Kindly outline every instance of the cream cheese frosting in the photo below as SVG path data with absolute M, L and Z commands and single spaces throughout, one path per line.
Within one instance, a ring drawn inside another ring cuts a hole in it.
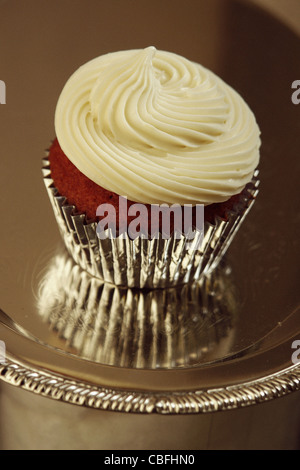
M 158 204 L 208 204 L 222 202 L 239 193 L 251 179 L 259 161 L 260 131 L 253 113 L 239 94 L 212 72 L 200 65 L 174 53 L 157 50 L 152 46 L 145 49 L 113 52 L 94 59 L 80 67 L 68 80 L 58 100 L 55 116 L 55 131 L 62 149 L 73 164 L 86 176 L 100 186 L 136 202 Z

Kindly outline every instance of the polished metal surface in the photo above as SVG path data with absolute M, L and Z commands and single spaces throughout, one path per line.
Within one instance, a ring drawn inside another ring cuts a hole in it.
M 136 27 L 134 31 L 125 20 L 129 2 L 99 2 L 91 0 L 87 9 L 84 2 L 54 1 L 46 7 L 30 0 L 19 6 L 16 18 L 14 1 L 1 3 L 0 40 L 7 48 L 0 48 L 1 78 L 7 84 L 7 100 L 0 110 L 1 154 L 1 186 L 0 339 L 6 343 L 7 363 L 0 367 L 0 377 L 7 382 L 43 395 L 86 406 L 126 411 L 174 413 L 199 413 L 249 405 L 281 396 L 300 388 L 299 365 L 292 363 L 292 343 L 300 338 L 299 250 L 300 240 L 299 188 L 300 158 L 299 122 L 300 109 L 291 102 L 291 83 L 300 76 L 300 38 L 279 22 L 258 8 L 233 0 L 189 1 L 189 10 L 179 2 L 136 2 Z M 41 175 L 41 157 L 54 135 L 53 118 L 57 98 L 66 79 L 80 65 L 95 56 L 114 50 L 142 47 L 153 44 L 158 48 L 177 52 L 210 68 L 240 92 L 253 110 L 262 131 L 259 196 L 228 251 L 219 269 L 199 284 L 183 289 L 135 292 L 101 285 L 73 265 L 63 247 Z M 142 28 L 140 19 L 146 17 L 156 28 Z M 112 23 L 118 34 L 111 34 Z M 111 3 L 119 14 L 113 14 Z M 70 22 L 62 20 L 70 14 Z

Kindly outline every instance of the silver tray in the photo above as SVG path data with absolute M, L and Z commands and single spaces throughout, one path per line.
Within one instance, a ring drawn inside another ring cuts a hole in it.
M 239 408 L 271 400 L 300 389 L 300 365 L 292 362 L 293 342 L 300 339 L 299 250 L 300 240 L 299 183 L 300 166 L 299 108 L 291 102 L 291 83 L 300 76 L 299 56 L 300 40 L 293 32 L 263 11 L 244 2 L 216 0 L 208 2 L 195 0 L 180 19 L 175 10 L 169 11 L 170 21 L 161 26 L 156 14 L 159 2 L 139 2 L 136 13 L 137 25 L 147 4 L 148 21 L 158 22 L 157 30 L 131 30 L 125 38 L 126 25 L 119 20 L 127 15 L 128 2 L 118 2 L 118 19 L 101 2 L 90 1 L 89 22 L 79 23 L 86 12 L 83 1 L 68 12 L 68 2 L 60 2 L 59 20 L 57 5 L 36 9 L 34 15 L 29 13 L 37 4 L 26 2 L 26 12 L 16 15 L 7 1 L 2 4 L 7 24 L 14 24 L 14 29 L 2 28 L 0 35 L 7 47 L 0 50 L 0 60 L 8 92 L 6 105 L 0 107 L 1 157 L 1 188 L 0 339 L 6 345 L 6 360 L 0 367 L 0 378 L 8 383 L 43 396 L 91 408 L 129 412 L 174 414 L 183 413 L 201 413 Z M 240 92 L 253 109 L 262 131 L 262 145 L 259 196 L 218 270 L 198 284 L 182 288 L 152 291 L 124 290 L 101 284 L 74 266 L 63 248 L 42 179 L 41 164 L 45 149 L 54 135 L 53 120 L 56 101 L 64 82 L 77 67 L 91 58 L 111 50 L 142 47 L 151 43 L 162 49 L 177 52 L 212 69 Z M 190 34 L 177 38 L 172 31 L 192 17 L 199 19 L 191 23 Z M 66 37 L 74 37 L 80 23 L 80 47 L 71 47 Z M 118 35 L 110 36 L 113 21 L 118 23 Z M 17 26 L 22 42 L 12 40 Z M 61 24 L 64 13 L 70 15 L 71 21 Z M 50 34 L 49 26 L 56 23 L 58 28 Z M 34 18 L 33 35 L 27 34 Z M 101 20 L 101 13 L 110 21 Z

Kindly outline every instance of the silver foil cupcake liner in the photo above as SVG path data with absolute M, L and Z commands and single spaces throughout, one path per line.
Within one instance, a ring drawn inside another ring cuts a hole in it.
M 133 240 L 126 234 L 115 238 L 111 237 L 108 229 L 106 239 L 99 239 L 96 232 L 97 222 L 87 222 L 84 213 L 78 213 L 75 206 L 68 204 L 67 199 L 59 193 L 52 180 L 48 158 L 43 159 L 43 177 L 53 209 L 58 226 L 67 249 L 76 263 L 90 274 L 106 282 L 119 286 L 145 288 L 159 288 L 170 287 L 199 280 L 202 275 L 209 272 L 216 267 L 229 246 L 239 227 L 252 206 L 258 193 L 258 171 L 256 171 L 251 182 L 247 185 L 242 194 L 239 201 L 232 210 L 227 213 L 227 221 L 216 216 L 214 225 L 205 221 L 204 228 L 204 234 L 198 231 L 192 241 L 187 236 L 183 235 L 179 238 L 172 236 L 168 239 L 164 239 L 160 233 L 158 238 L 148 239 L 139 237 Z
M 238 305 L 230 268 L 226 265 L 216 269 L 211 275 L 205 276 L 199 282 L 165 289 L 142 289 L 117 287 L 99 280 L 80 268 L 66 252 L 55 256 L 40 280 L 36 297 L 39 315 L 47 323 L 56 343 L 63 342 L 65 350 L 85 359 L 102 364 L 120 367 L 155 369 L 159 368 L 188 367 L 217 360 L 230 353 L 235 334 Z

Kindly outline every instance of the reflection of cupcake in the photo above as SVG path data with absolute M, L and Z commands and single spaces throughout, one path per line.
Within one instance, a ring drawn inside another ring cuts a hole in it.
M 122 367 L 145 368 L 153 369 L 158 368 L 185 367 L 218 360 L 230 354 L 233 341 L 236 315 L 236 301 L 229 271 L 217 269 L 209 276 L 203 276 L 202 282 L 164 289 L 126 289 L 106 284 L 85 272 L 66 255 L 57 255 L 40 283 L 37 299 L 39 313 L 61 340 L 65 341 L 64 349 L 74 353 L 83 358 L 104 364 Z
M 238 94 L 210 71 L 175 54 L 159 51 L 151 47 L 144 50 L 123 51 L 102 56 L 91 61 L 77 70 L 65 85 L 57 105 L 55 123 L 57 138 L 52 145 L 44 169 L 45 180 L 60 229 L 67 247 L 77 263 L 92 274 L 116 285 L 143 287 L 164 287 L 194 280 L 217 264 L 257 194 L 257 180 L 254 174 L 259 158 L 259 130 L 252 112 Z M 126 196 L 128 207 L 142 203 L 147 210 L 138 220 L 151 233 L 150 206 L 164 204 L 182 207 L 193 205 L 193 217 L 188 228 L 195 227 L 196 206 L 204 203 L 205 234 L 198 230 L 192 242 L 188 239 L 188 231 L 181 226 L 181 235 L 177 238 L 173 218 L 168 239 L 164 237 L 164 229 L 159 221 L 158 238 L 134 238 L 119 232 L 124 223 L 131 224 L 134 213 L 128 216 L 127 211 L 119 210 L 119 196 Z M 117 217 L 114 237 L 99 239 L 96 228 L 100 217 L 96 216 L 97 207 L 108 203 Z

